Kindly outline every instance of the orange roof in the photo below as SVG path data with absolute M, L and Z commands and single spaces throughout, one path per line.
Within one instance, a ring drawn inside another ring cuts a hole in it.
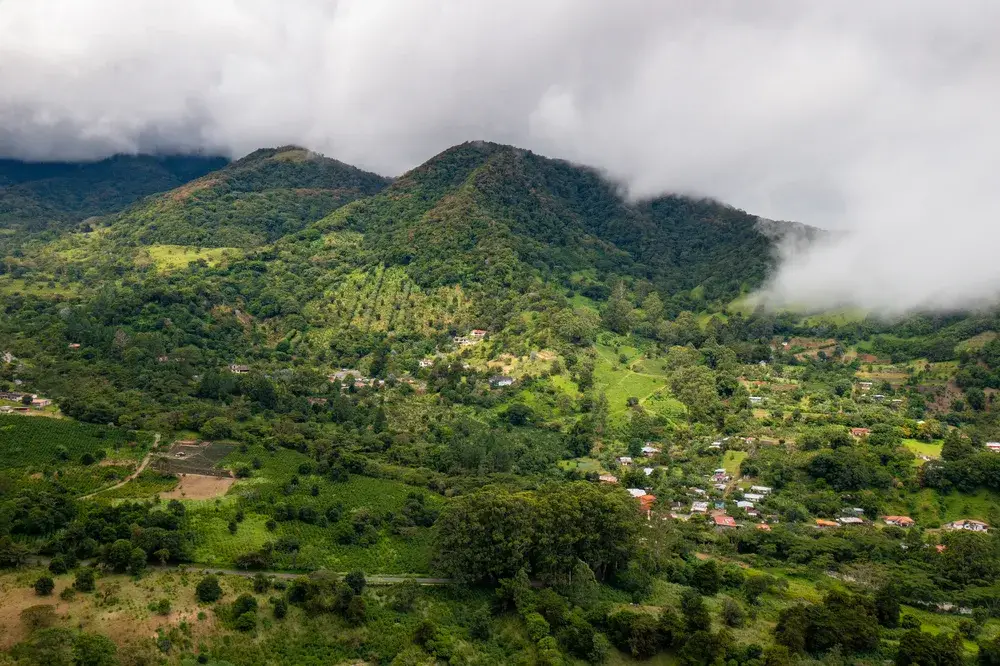
M 728 527 L 736 527 L 737 525 L 734 518 L 730 516 L 724 515 L 714 515 L 714 521 L 717 526 Z
M 756 529 L 764 531 L 771 531 L 771 527 L 769 524 L 765 523 L 760 523 L 756 524 Z
M 647 494 L 637 497 L 643 510 L 647 510 L 652 508 L 652 506 L 656 499 L 654 495 Z
M 938 553 L 941 553 L 948 547 L 942 544 L 938 544 L 935 546 Z
M 820 519 L 816 519 L 816 525 L 820 527 L 836 527 L 840 525 L 837 522 L 828 520 Z
M 884 516 L 883 519 L 886 522 L 892 522 L 908 524 L 912 524 L 915 522 L 912 518 L 905 516 Z

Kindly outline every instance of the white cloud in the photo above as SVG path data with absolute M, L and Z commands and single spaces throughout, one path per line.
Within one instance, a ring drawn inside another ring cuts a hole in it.
M 208 150 L 240 155 L 261 146 L 296 143 L 385 174 L 397 174 L 452 144 L 476 138 L 508 142 L 601 167 L 641 197 L 669 191 L 711 195 L 763 216 L 852 231 L 847 237 L 787 260 L 767 295 L 773 300 L 820 305 L 847 303 L 882 309 L 964 305 L 995 296 L 1000 276 L 990 255 L 1000 238 L 994 187 L 1000 144 L 995 108 L 1000 104 L 1000 4 L 987 0 L 952 3 L 898 0 L 875 3 L 788 2 L 600 0 L 295 0 L 0 0 L 0 155 L 41 159 L 98 157 L 117 151 Z

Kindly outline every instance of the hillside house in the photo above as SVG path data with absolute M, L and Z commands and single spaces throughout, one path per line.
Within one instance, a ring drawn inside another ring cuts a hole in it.
M 751 501 L 741 500 L 736 503 L 738 508 L 746 510 L 747 509 L 753 509 L 755 505 Z
M 324 405 L 328 402 L 327 398 L 319 397 L 308 397 L 307 400 L 308 404 L 313 405 Z
M 759 523 L 755 526 L 757 530 L 764 531 L 770 532 L 771 530 L 771 526 L 767 523 Z
M 815 522 L 817 528 L 835 528 L 839 526 L 838 522 L 824 519 L 816 519 Z
M 708 502 L 700 501 L 692 502 L 691 509 L 691 513 L 699 513 L 704 514 L 708 512 L 709 507 Z
M 647 477 L 652 475 L 654 468 L 650 467 L 644 467 L 643 470 L 644 473 Z
M 734 518 L 730 516 L 726 515 L 718 515 L 713 518 L 716 527 L 723 528 L 736 528 L 737 524 Z
M 837 521 L 843 525 L 863 525 L 865 521 L 857 516 L 845 516 L 837 519 Z
M 419 360 L 418 364 L 420 368 L 429 368 L 433 366 L 435 360 L 428 358 Z
M 251 368 L 247 365 L 233 363 L 228 366 L 229 371 L 234 374 L 245 374 L 249 372 Z
M 511 377 L 507 376 L 492 376 L 489 381 L 491 386 L 498 387 L 507 387 L 513 385 L 515 380 Z
M 871 389 L 873 385 L 873 383 L 869 381 L 863 381 L 858 383 L 859 388 L 863 391 L 867 391 Z
M 749 399 L 751 404 L 755 405 L 762 404 L 764 399 L 760 396 L 750 396 Z
M 764 499 L 764 495 L 759 493 L 744 493 L 744 499 L 749 501 L 756 502 L 762 501 Z
M 986 449 L 993 452 L 1000 452 L 1000 442 L 988 442 L 984 445 Z
M 860 438 L 868 436 L 870 433 L 870 429 L 866 428 L 857 427 L 855 428 L 851 428 L 850 433 L 856 438 Z
M 485 338 L 488 332 L 482 329 L 474 329 L 469 333 L 469 337 L 476 339 L 481 339 Z
M 479 339 L 459 336 L 452 339 L 455 345 L 462 346 L 469 346 L 477 344 L 481 340 Z
M 969 519 L 961 519 L 944 525 L 946 529 L 957 530 L 963 530 L 981 533 L 988 533 L 989 527 L 985 522 Z
M 884 516 L 883 520 L 886 525 L 891 525 L 899 527 L 906 528 L 913 526 L 915 522 L 912 518 L 905 516 Z
M 634 497 L 637 498 L 641 497 L 647 493 L 644 489 L 636 488 L 627 488 L 627 492 Z
M 0 399 L 18 402 L 26 395 L 25 393 L 17 392 L 4 391 L 0 391 Z
M 599 480 L 601 483 L 616 484 L 618 483 L 618 478 L 611 474 L 602 474 L 599 476 Z
M 718 441 L 711 443 L 708 448 L 711 450 L 721 450 L 722 448 L 722 443 Z
M 660 449 L 647 443 L 648 444 L 642 447 L 641 452 L 646 455 L 653 455 L 658 454 L 662 451 Z
M 713 484 L 713 488 L 718 491 L 723 492 L 726 490 L 727 486 L 725 483 L 720 483 Z
M 771 493 L 772 489 L 771 487 L 756 485 L 752 485 L 750 490 L 754 493 L 765 495 Z
M 627 466 L 632 465 L 634 461 L 630 456 L 619 456 L 616 460 L 620 465 Z
M 42 398 L 36 396 L 32 398 L 31 406 L 37 409 L 42 409 L 48 407 L 52 404 L 52 399 Z
M 69 343 L 68 345 L 68 349 L 74 350 L 82 348 L 80 343 Z

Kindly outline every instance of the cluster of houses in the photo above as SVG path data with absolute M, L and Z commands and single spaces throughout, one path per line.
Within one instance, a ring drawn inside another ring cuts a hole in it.
M 466 336 L 458 336 L 453 339 L 454 344 L 460 347 L 468 346 L 477 344 L 485 338 L 488 332 L 482 329 L 474 329 Z
M 20 404 L 13 406 L 6 406 L 0 407 L 0 412 L 4 412 L 8 413 L 16 411 L 26 411 L 30 408 L 39 409 L 43 409 L 52 405 L 52 400 L 47 398 L 40 397 L 36 394 L 29 394 L 20 392 L 2 391 L 0 394 L 0 400 L 12 401 Z M 24 403 L 24 398 L 29 395 L 31 399 L 30 405 Z

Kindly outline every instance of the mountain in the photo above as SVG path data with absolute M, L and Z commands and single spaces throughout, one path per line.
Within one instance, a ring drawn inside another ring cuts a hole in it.
M 118 155 L 100 161 L 77 163 L 54 162 L 38 163 L 6 159 L 0 160 L 0 226 L 27 231 L 40 231 L 54 224 L 59 226 L 118 211 L 146 196 L 174 188 L 224 166 L 228 162 L 224 157 L 180 156 Z
M 543 157 L 522 149 L 485 142 L 472 142 L 453 147 L 399 178 L 383 192 L 339 210 L 316 226 L 322 229 L 346 228 L 364 233 L 363 245 L 385 263 L 403 265 L 418 283 L 428 286 L 462 283 L 509 285 L 534 277 L 558 281 L 583 290 L 618 276 L 649 280 L 671 294 L 700 288 L 697 294 L 708 299 L 730 297 L 760 283 L 773 263 L 773 240 L 758 228 L 758 217 L 708 199 L 668 196 L 640 202 L 629 202 L 619 188 L 594 169 Z
M 250 247 L 271 242 L 322 218 L 343 204 L 377 193 L 389 183 L 388 179 L 293 146 L 258 150 L 220 169 L 172 190 L 139 202 L 111 220 L 112 236 L 133 244 L 167 244 L 212 247 Z

